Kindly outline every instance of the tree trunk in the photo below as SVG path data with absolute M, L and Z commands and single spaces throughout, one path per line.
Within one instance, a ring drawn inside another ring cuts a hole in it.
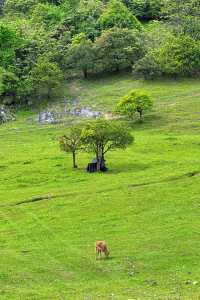
M 100 169 L 100 160 L 99 153 L 96 153 L 97 166 L 97 170 L 99 173 Z
M 102 145 L 101 150 L 101 157 L 103 161 L 104 159 L 104 154 L 105 156 L 104 151 L 104 147 Z
M 141 110 L 139 110 L 140 121 L 144 120 L 143 119 L 143 111 Z
M 76 161 L 76 153 L 74 152 L 72 152 L 73 156 L 73 167 L 74 169 L 77 168 Z
M 119 73 L 120 70 L 119 65 L 117 65 L 115 71 L 117 72 L 115 73 Z
M 48 88 L 47 95 L 47 99 L 50 100 L 51 98 L 51 90 L 52 89 Z
M 86 79 L 88 78 L 88 73 L 87 69 L 84 69 L 83 72 L 85 80 Z

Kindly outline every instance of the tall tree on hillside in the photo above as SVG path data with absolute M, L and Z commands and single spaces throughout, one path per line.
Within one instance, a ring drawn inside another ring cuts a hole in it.
M 32 83 L 33 95 L 39 100 L 49 100 L 53 97 L 57 96 L 57 95 L 60 91 L 62 85 L 63 79 L 63 75 L 57 64 L 53 62 L 51 62 L 46 58 L 41 56 L 38 60 L 37 64 L 35 66 L 32 70 L 30 79 Z
M 143 54 L 143 50 L 144 48 L 141 42 L 140 35 L 137 31 L 126 29 L 114 28 L 103 32 L 103 34 L 96 40 L 95 45 L 96 59 L 97 67 L 104 71 L 118 71 L 132 66 Z
M 109 151 L 117 149 L 124 149 L 133 142 L 133 137 L 130 132 L 126 125 L 118 122 L 108 121 L 101 119 L 90 123 L 86 125 L 82 132 L 82 140 L 85 147 L 87 151 L 92 152 L 96 155 L 97 165 L 98 172 L 100 169 L 101 160 L 105 160 L 105 154 Z
M 88 77 L 88 72 L 93 68 L 94 58 L 93 43 L 88 39 L 84 33 L 80 33 L 82 34 L 77 35 L 73 38 L 72 43 L 66 56 L 66 67 L 69 68 L 73 69 L 77 71 L 81 70 L 85 79 L 86 78 Z

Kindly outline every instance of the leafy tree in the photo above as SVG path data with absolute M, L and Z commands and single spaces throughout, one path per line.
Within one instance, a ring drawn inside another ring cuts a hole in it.
M 0 68 L 0 98 L 4 104 L 11 104 L 15 103 L 16 100 L 17 90 L 19 82 L 19 78 L 13 73 L 2 68 Z
M 61 88 L 63 80 L 63 75 L 57 64 L 53 62 L 50 62 L 47 58 L 43 57 L 40 57 L 35 67 L 32 69 L 31 74 L 30 80 L 32 84 L 33 93 L 40 101 L 42 97 L 48 99 L 48 100 L 52 98 L 53 97 L 57 96 Z
M 76 125 L 77 126 L 72 126 L 69 130 L 67 134 L 64 135 L 59 139 L 60 149 L 68 153 L 72 153 L 73 163 L 73 168 L 77 168 L 76 159 L 76 155 L 78 151 L 81 147 L 81 137 L 82 129 L 80 126 Z
M 120 0 L 110 0 L 105 10 L 101 16 L 100 15 L 99 22 L 100 26 L 104 29 L 108 29 L 114 27 L 134 29 L 138 29 L 139 31 L 142 27 L 141 24 L 137 19 L 128 9 Z
M 118 71 L 132 66 L 132 64 L 136 62 L 142 55 L 143 51 L 143 46 L 141 42 L 140 36 L 138 32 L 133 30 L 125 29 L 114 28 L 103 32 L 103 34 L 96 40 L 95 45 L 95 52 L 97 53 L 96 57 L 97 63 L 97 69 L 105 71 Z
M 142 120 L 144 112 L 148 111 L 152 108 L 153 104 L 153 102 L 150 96 L 144 92 L 143 91 L 139 91 L 133 90 L 131 92 L 123 97 L 122 98 L 119 102 L 117 106 L 117 112 L 121 114 L 126 115 L 131 118 L 133 118 L 135 114 L 135 113 L 139 113 L 140 119 L 141 120 Z
M 75 10 L 73 19 L 74 27 L 75 34 L 84 33 L 86 34 L 87 38 L 92 39 L 90 40 L 94 41 L 96 37 L 100 35 L 100 27 L 98 21 L 99 18 L 103 11 L 104 6 L 101 0 L 90 0 L 86 2 L 85 0 L 80 0 L 79 4 L 76 10 Z M 71 28 L 72 30 L 73 32 L 73 28 Z
M 61 10 L 59 6 L 52 5 L 39 3 L 40 4 L 36 5 L 31 15 L 31 19 L 33 24 L 39 26 L 43 25 L 45 29 L 49 31 L 50 30 L 54 29 L 57 25 L 61 24 L 64 19 L 65 15 L 63 11 Z
M 157 77 L 162 75 L 167 76 L 198 76 L 200 72 L 200 42 L 195 40 L 188 36 L 169 36 L 164 43 L 163 43 L 156 49 L 151 50 L 140 60 L 135 64 L 134 69 L 134 73 L 140 74 L 145 76 L 145 78 L 152 77 Z
M 164 18 L 171 24 L 173 25 L 173 28 L 176 33 L 182 34 L 186 34 L 190 35 L 193 39 L 199 40 L 200 38 L 200 25 L 199 18 L 200 4 L 199 0 L 166 0 L 165 2 L 164 0 L 163 14 Z
M 100 165 L 101 159 L 105 159 L 105 154 L 109 151 L 117 149 L 124 149 L 133 142 L 133 138 L 129 130 L 126 126 L 121 123 L 117 122 L 102 120 L 104 119 L 100 119 L 90 123 L 86 125 L 82 132 L 82 141 L 86 148 L 86 150 L 95 153 L 97 161 L 97 170 L 100 170 Z
M 161 67 L 163 74 L 168 75 L 194 76 L 198 76 L 200 72 L 200 41 L 194 41 L 191 37 L 185 36 L 181 36 L 179 37 L 174 37 L 166 41 L 166 42 L 160 50 L 156 52 L 157 58 Z
M 84 78 L 88 78 L 88 71 L 92 69 L 93 68 L 94 56 L 93 47 L 93 43 L 88 39 L 84 33 L 79 34 L 73 37 L 71 47 L 70 46 L 68 53 L 67 51 L 66 63 L 67 67 L 73 69 L 77 71 L 81 70 L 83 72 Z
M 14 61 L 17 48 L 19 47 L 21 42 L 20 38 L 17 33 L 15 29 L 11 26 L 3 23 L 4 22 L 0 22 L 0 58 L 1 66 L 5 68 L 10 67 L 13 62 Z
M 6 0 L 4 6 L 4 11 L 6 14 L 10 14 L 25 15 L 29 14 L 30 12 L 33 8 L 36 5 L 41 1 L 39 0 Z
M 162 76 L 162 70 L 158 60 L 158 58 L 155 53 L 155 51 L 150 51 L 152 50 L 148 51 L 146 55 L 139 60 L 133 67 L 133 74 L 138 76 L 138 75 L 143 77 L 146 79 L 153 79 Z

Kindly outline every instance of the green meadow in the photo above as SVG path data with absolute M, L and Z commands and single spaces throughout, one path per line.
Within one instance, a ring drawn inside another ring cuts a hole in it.
M 102 79 L 76 80 L 66 85 L 66 90 L 74 97 L 78 97 L 81 103 L 105 111 L 113 110 L 119 98 L 132 89 L 144 89 L 151 94 L 155 102 L 153 110 L 147 114 L 143 123 L 136 122 L 131 124 L 135 142 L 129 149 L 110 152 L 106 157 L 109 170 L 107 173 L 89 174 L 85 172 L 86 165 L 93 158 L 93 154 L 78 153 L 78 170 L 72 170 L 71 156 L 59 150 L 58 137 L 67 131 L 67 125 L 40 125 L 35 120 L 37 111 L 25 111 L 17 113 L 17 121 L 0 126 L 0 300 L 7 300 L 123 300 L 200 300 L 200 81 L 189 79 L 150 81 L 135 80 L 129 75 L 123 74 Z M 106 240 L 112 256 L 106 260 L 95 260 L 94 242 L 100 239 Z

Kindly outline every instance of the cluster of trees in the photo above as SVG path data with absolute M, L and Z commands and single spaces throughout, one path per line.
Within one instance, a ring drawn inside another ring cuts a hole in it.
M 136 74 L 148 78 L 163 76 L 198 76 L 200 68 L 200 43 L 199 38 L 200 28 L 199 15 L 200 5 L 198 0 L 106 0 L 5 0 L 0 2 L 0 101 L 7 104 L 28 103 L 38 103 L 62 95 L 63 80 L 83 74 L 86 79 L 90 74 L 96 74 L 102 72 L 118 72 L 124 69 L 132 71 Z
M 120 122 L 113 121 L 109 121 L 102 119 L 97 120 L 83 125 L 81 124 L 75 125 L 69 128 L 68 132 L 59 139 L 60 148 L 64 151 L 72 154 L 73 162 L 73 168 L 77 168 L 76 157 L 78 151 L 85 151 L 94 153 L 97 163 L 97 170 L 100 171 L 100 164 L 102 160 L 105 160 L 105 156 L 107 152 L 112 150 L 119 149 L 124 149 L 133 142 L 134 139 L 129 128 L 124 124 Z

